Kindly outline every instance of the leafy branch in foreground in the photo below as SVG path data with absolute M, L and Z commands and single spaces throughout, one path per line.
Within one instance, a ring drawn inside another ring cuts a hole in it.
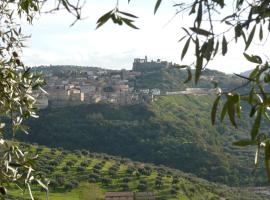
M 35 90 L 40 90 L 45 91 L 41 87 L 45 84 L 40 75 L 32 73 L 30 68 L 26 67 L 21 60 L 20 55 L 23 47 L 23 43 L 26 38 L 22 33 L 21 24 L 16 21 L 24 18 L 30 23 L 32 23 L 35 15 L 41 13 L 41 8 L 46 1 L 32 0 L 9 0 L 0 2 L 0 90 L 0 180 L 1 184 L 0 191 L 0 199 L 4 199 L 4 195 L 9 194 L 5 187 L 9 185 L 16 186 L 23 191 L 27 188 L 31 199 L 34 199 L 31 190 L 31 182 L 35 181 L 47 191 L 48 189 L 41 178 L 35 175 L 34 164 L 37 156 L 29 155 L 28 152 L 23 152 L 20 148 L 14 141 L 16 132 L 20 130 L 28 134 L 28 127 L 23 124 L 23 121 L 31 117 L 38 118 L 35 105 L 36 101 L 34 96 Z M 58 9 L 61 4 L 68 12 L 79 15 L 80 7 L 72 4 L 67 0 L 59 1 Z M 5 133 L 10 129 L 13 134 L 12 140 L 6 140 Z
M 237 129 L 236 117 L 241 118 L 241 101 L 250 105 L 250 117 L 254 117 L 254 122 L 250 134 L 250 140 L 246 139 L 242 141 L 235 142 L 235 144 L 240 146 L 251 145 L 257 145 L 257 149 L 264 148 L 265 156 L 265 164 L 269 181 L 270 183 L 270 174 L 269 161 L 270 157 L 269 138 L 269 134 L 261 133 L 260 129 L 263 117 L 270 121 L 268 113 L 270 105 L 270 98 L 267 91 L 270 81 L 269 66 L 267 62 L 264 65 L 261 57 L 247 52 L 252 45 L 254 40 L 258 40 L 261 44 L 265 43 L 264 39 L 268 40 L 264 33 L 270 31 L 270 20 L 269 1 L 267 0 L 248 2 L 250 1 L 237 0 L 227 5 L 224 0 L 192 0 L 175 3 L 174 7 L 177 8 L 176 14 L 187 14 L 192 18 L 193 22 L 189 28 L 182 27 L 185 34 L 179 41 L 186 40 L 181 53 L 181 60 L 183 60 L 189 51 L 191 45 L 194 49 L 194 62 L 190 65 L 182 64 L 176 67 L 187 68 L 188 76 L 185 82 L 191 81 L 193 78 L 197 84 L 203 71 L 207 67 L 208 63 L 215 59 L 217 55 L 226 56 L 230 50 L 230 44 L 233 42 L 237 43 L 241 38 L 244 43 L 243 56 L 250 62 L 258 65 L 251 73 L 249 77 L 238 76 L 246 81 L 240 88 L 236 88 L 231 91 L 218 93 L 217 99 L 214 102 L 211 114 L 212 122 L 214 125 L 220 102 L 225 101 L 221 110 L 221 120 L 222 122 L 227 114 L 230 121 Z M 133 28 L 137 28 L 133 23 L 133 19 L 138 17 L 118 10 L 118 0 L 116 6 L 117 7 L 100 17 L 97 23 L 97 28 L 101 27 L 110 19 L 116 24 L 120 25 L 125 24 Z M 157 0 L 153 10 L 155 15 L 161 4 L 162 0 Z M 248 95 L 240 93 L 238 89 L 246 87 L 249 91 Z M 255 167 L 259 159 L 255 158 Z M 195 67 L 194 74 L 190 69 Z
M 130 13 L 124 12 L 119 10 L 117 5 L 114 9 L 108 12 L 99 18 L 97 22 L 97 26 L 96 29 L 97 29 L 103 25 L 110 19 L 114 22 L 113 23 L 120 25 L 126 24 L 128 26 L 134 29 L 139 29 L 133 24 L 134 22 L 133 18 L 138 18 L 138 17 Z
M 227 114 L 230 121 L 237 129 L 236 116 L 240 119 L 241 113 L 241 102 L 250 105 L 250 111 L 249 116 L 254 119 L 250 132 L 250 136 L 251 137 L 234 142 L 234 145 L 243 147 L 250 145 L 256 145 L 255 160 L 254 164 L 255 170 L 258 165 L 259 151 L 260 149 L 264 149 L 265 166 L 267 174 L 268 180 L 270 183 L 270 170 L 269 166 L 270 156 L 270 151 L 269 147 L 270 143 L 269 133 L 261 130 L 261 124 L 264 122 L 270 122 L 269 112 L 270 108 L 270 95 L 269 91 L 270 73 L 269 69 L 270 69 L 268 62 L 262 63 L 262 59 L 256 55 L 250 56 L 246 54 L 244 56 L 250 61 L 258 64 L 248 77 L 245 77 L 239 74 L 238 76 L 246 80 L 246 83 L 242 85 L 243 87 L 239 87 L 232 90 L 234 91 L 224 92 L 220 92 L 217 97 L 213 105 L 211 114 L 212 124 L 215 124 L 216 114 L 217 116 L 218 107 L 221 103 L 221 99 L 224 101 L 221 111 L 220 119 L 222 122 Z M 242 90 L 246 87 L 248 87 L 248 90 Z M 242 89 L 240 92 L 236 90 Z M 244 92 L 243 91 L 248 91 L 248 93 Z M 223 99 L 220 97 L 224 97 Z
M 188 70 L 188 77 L 186 81 L 191 81 L 193 77 L 189 67 L 195 67 L 194 77 L 195 83 L 198 83 L 202 72 L 213 59 L 218 55 L 226 56 L 230 49 L 230 43 L 234 42 L 237 43 L 241 38 L 244 44 L 243 55 L 251 64 L 257 64 L 256 68 L 252 71 L 248 77 L 237 75 L 245 81 L 242 86 L 235 88 L 230 91 L 220 91 L 216 99 L 213 104 L 211 115 L 212 124 L 215 124 L 216 116 L 220 110 L 220 119 L 222 122 L 227 115 L 232 125 L 237 128 L 238 126 L 236 118 L 241 118 L 241 102 L 250 105 L 250 117 L 254 119 L 252 127 L 250 131 L 250 138 L 233 143 L 239 146 L 256 145 L 255 168 L 258 164 L 258 153 L 260 148 L 264 149 L 265 166 L 268 179 L 270 183 L 270 169 L 269 165 L 270 155 L 270 140 L 268 131 L 262 131 L 261 126 L 263 122 L 270 122 L 269 112 L 270 108 L 269 84 L 270 78 L 269 66 L 268 62 L 263 63 L 263 59 L 258 55 L 248 52 L 254 41 L 258 42 L 263 45 L 267 39 L 265 32 L 269 34 L 270 28 L 270 22 L 269 1 L 265 0 L 252 2 L 240 0 L 234 1 L 233 4 L 226 4 L 223 0 L 219 1 L 213 0 L 195 0 L 197 1 L 181 2 L 174 5 L 179 9 L 176 14 L 182 14 L 186 12 L 191 17 L 193 17 L 193 26 L 189 27 L 181 27 L 186 35 L 179 40 L 181 41 L 186 40 L 181 52 L 181 59 L 182 61 L 189 51 L 191 45 L 195 53 L 193 65 L 180 64 Z M 221 102 L 224 102 L 222 108 L 218 109 Z M 157 5 L 160 5 L 161 1 L 157 1 Z

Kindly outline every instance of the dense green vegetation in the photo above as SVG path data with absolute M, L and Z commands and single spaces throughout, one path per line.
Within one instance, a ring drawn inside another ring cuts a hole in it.
M 262 175 L 254 181 L 252 173 L 253 165 L 250 152 L 237 149 L 230 144 L 237 138 L 241 138 L 246 133 L 244 128 L 234 129 L 227 124 L 212 126 L 208 117 L 212 102 L 212 96 L 178 96 L 176 97 L 161 97 L 150 103 L 122 106 L 116 106 L 104 104 L 84 105 L 71 107 L 55 108 L 50 108 L 40 111 L 40 118 L 30 122 L 31 130 L 32 134 L 22 137 L 28 141 L 35 142 L 53 147 L 62 147 L 70 149 L 76 149 L 81 148 L 89 150 L 93 152 L 101 152 L 113 155 L 122 156 L 143 162 L 151 162 L 157 164 L 161 164 L 195 174 L 203 178 L 232 185 L 245 184 L 252 185 L 265 184 L 266 182 Z M 243 119 L 244 127 L 246 128 L 249 124 L 248 120 Z
M 51 149 L 38 146 L 32 146 L 27 144 L 23 144 L 25 150 L 34 155 L 39 154 L 35 168 L 39 176 L 49 178 L 50 182 L 49 186 L 50 190 L 49 195 L 50 199 L 57 200 L 94 200 L 103 199 L 105 191 L 150 191 L 155 192 L 157 199 L 171 200 L 175 199 L 192 200 L 206 200 L 204 199 L 215 200 L 225 197 L 228 199 L 266 199 L 266 196 L 254 193 L 250 190 L 242 188 L 232 188 L 219 184 L 212 183 L 189 174 L 184 173 L 180 171 L 163 166 L 156 166 L 151 164 L 135 162 L 125 158 L 115 157 L 104 154 L 89 153 L 89 151 L 83 150 L 79 150 L 69 151 L 61 149 Z M 36 199 L 45 199 L 45 192 L 33 183 L 33 193 Z M 26 198 L 30 197 L 26 194 L 20 194 L 13 186 L 9 186 L 8 188 L 14 196 Z
M 185 84 L 182 83 L 187 79 L 188 75 L 186 70 L 180 70 L 176 68 L 169 68 L 161 70 L 151 70 L 145 72 L 135 80 L 135 88 L 157 88 L 168 91 L 183 90 L 188 87 L 213 88 L 213 82 L 217 82 L 220 87 L 226 89 L 235 87 L 241 84 L 242 80 L 236 76 L 231 75 L 227 75 L 221 72 L 213 70 L 207 70 L 203 71 L 201 76 L 200 81 L 197 85 L 191 81 Z

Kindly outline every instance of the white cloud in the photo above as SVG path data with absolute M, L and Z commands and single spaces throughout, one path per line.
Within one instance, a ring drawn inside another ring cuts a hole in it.
M 37 20 L 33 26 L 25 26 L 25 32 L 33 35 L 27 44 L 29 47 L 25 52 L 24 59 L 26 64 L 31 65 L 54 64 L 71 64 L 78 65 L 97 66 L 109 68 L 131 68 L 132 62 L 134 57 L 143 57 L 148 54 L 149 59 L 155 59 L 159 58 L 170 61 L 181 63 L 180 57 L 183 44 L 177 42 L 183 33 L 181 31 L 181 26 L 188 27 L 191 22 L 190 17 L 178 15 L 174 20 L 170 21 L 173 16 L 175 11 L 172 7 L 170 1 L 164 1 L 156 16 L 153 15 L 153 11 L 154 3 L 150 3 L 142 0 L 131 1 L 131 5 L 127 5 L 126 1 L 120 2 L 120 9 L 136 14 L 141 17 L 135 23 L 141 30 L 134 30 L 125 26 L 118 26 L 111 23 L 106 24 L 96 31 L 96 20 L 103 14 L 113 8 L 114 2 L 92 0 L 88 2 L 83 10 L 84 15 L 86 19 L 77 23 L 74 27 L 69 27 L 73 19 L 70 15 L 62 11 L 56 14 L 44 15 Z M 234 72 L 244 71 L 251 68 L 250 64 L 243 59 L 239 46 L 234 45 L 229 51 L 228 56 L 224 57 L 220 56 L 209 67 L 231 73 Z M 191 62 L 192 52 L 188 52 L 190 53 L 184 61 L 189 64 Z M 224 28 L 217 24 L 215 27 L 220 29 Z M 254 47 L 253 52 L 259 51 Z M 264 52 L 265 48 L 260 52 Z

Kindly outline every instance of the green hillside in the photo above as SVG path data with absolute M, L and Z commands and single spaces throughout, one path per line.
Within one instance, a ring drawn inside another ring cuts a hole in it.
M 223 198 L 230 199 L 246 200 L 251 199 L 267 199 L 268 197 L 260 194 L 256 194 L 245 188 L 232 188 L 219 184 L 212 183 L 189 174 L 184 173 L 178 170 L 168 168 L 164 166 L 157 166 L 150 164 L 135 162 L 128 159 L 101 154 L 91 153 L 85 150 L 81 150 L 69 151 L 61 149 L 51 149 L 38 146 L 32 146 L 27 144 L 23 144 L 25 150 L 32 154 L 39 154 L 35 168 L 38 169 L 39 176 L 48 178 L 50 179 L 49 190 L 49 198 L 55 200 L 93 200 L 104 199 L 105 192 L 110 191 L 150 191 L 155 193 L 157 199 L 171 200 L 175 199 L 190 200 L 219 200 Z M 41 191 L 40 188 L 33 183 L 32 190 L 36 199 L 45 199 L 45 192 Z M 28 199 L 28 193 L 21 194 L 15 186 L 9 186 L 8 191 L 14 196 Z
M 235 186 L 244 184 L 249 185 L 259 185 L 267 183 L 264 176 L 260 176 L 254 180 L 255 176 L 251 174 L 253 168 L 252 159 L 253 153 L 232 147 L 231 142 L 240 137 L 246 136 L 246 129 L 242 128 L 236 130 L 227 124 L 223 125 L 211 126 L 209 116 L 213 98 L 210 96 L 180 96 L 176 97 L 162 97 L 151 103 L 122 106 L 116 106 L 105 104 L 82 105 L 73 107 L 55 108 L 50 108 L 40 111 L 40 118 L 30 122 L 31 130 L 31 134 L 26 136 L 22 134 L 17 134 L 27 141 L 35 142 L 53 147 L 63 147 L 69 149 L 85 149 L 95 152 L 107 153 L 111 155 L 124 156 L 138 161 L 159 164 L 178 169 L 191 173 L 208 180 L 224 183 Z M 244 127 L 248 127 L 249 121 L 243 119 Z M 259 169 L 258 172 L 263 171 Z
M 162 90 L 171 91 L 178 90 L 182 90 L 188 87 L 192 87 L 213 88 L 213 81 L 217 82 L 220 87 L 228 89 L 228 88 L 232 88 L 241 84 L 242 80 L 236 76 L 228 75 L 218 71 L 212 70 L 207 70 L 203 71 L 200 80 L 197 85 L 192 81 L 185 84 L 184 83 L 188 76 L 186 70 L 181 70 L 174 68 L 169 68 L 167 69 L 143 72 L 141 76 L 137 77 L 134 83 L 135 88 L 158 88 Z

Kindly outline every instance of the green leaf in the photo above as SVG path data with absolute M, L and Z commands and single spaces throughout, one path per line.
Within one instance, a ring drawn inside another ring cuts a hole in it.
M 215 123 L 216 115 L 218 106 L 221 96 L 219 95 L 214 102 L 213 105 L 211 113 L 211 120 L 213 126 Z
M 243 139 L 235 142 L 233 142 L 233 145 L 237 146 L 241 146 L 241 147 L 245 146 L 252 145 L 256 144 L 256 142 L 249 139 Z
M 237 128 L 237 125 L 235 119 L 235 102 L 233 100 L 233 96 L 228 96 L 228 102 L 227 100 L 228 104 L 228 112 L 229 118 L 232 124 Z
M 196 12 L 196 7 L 197 1 L 195 1 L 192 5 L 189 15 L 190 15 Z
M 214 45 L 214 38 L 210 38 L 206 44 L 207 44 L 206 47 L 205 51 L 203 52 L 202 52 L 206 60 L 209 61 L 211 57 L 213 51 Z
M 111 18 L 113 22 L 119 25 L 122 25 L 123 23 L 123 19 L 125 18 L 123 18 L 118 15 L 117 16 L 114 12 L 114 14 L 112 14 Z
M 251 55 L 251 56 L 245 53 L 243 53 L 244 57 L 250 62 L 252 62 L 258 64 L 262 64 L 262 60 L 261 57 L 260 57 L 256 55 Z
M 259 71 L 259 67 L 258 66 L 250 73 L 249 77 L 250 79 L 254 79 L 257 75 Z
M 194 33 L 208 37 L 210 35 L 214 35 L 212 33 L 206 30 L 199 28 L 194 27 L 190 27 L 190 31 L 191 29 Z
M 96 29 L 97 29 L 107 22 L 111 17 L 113 12 L 113 10 L 112 10 L 108 12 L 99 18 L 97 22 L 97 25 Z
M 241 116 L 241 107 L 240 102 L 241 98 L 240 100 L 240 95 L 239 94 L 235 94 L 235 97 L 237 101 L 236 102 L 236 112 L 239 119 Z
M 189 47 L 190 42 L 191 38 L 189 38 L 186 42 L 182 51 L 181 57 L 181 61 L 183 59 L 186 54 Z
M 261 122 L 262 108 L 258 108 L 256 114 L 257 114 L 256 118 L 252 127 L 251 134 L 251 136 L 252 140 L 256 140 L 255 139 L 258 134 Z
M 228 44 L 226 40 L 225 36 L 223 36 L 222 43 L 222 55 L 224 56 L 227 52 L 227 46 Z
M 195 54 L 197 58 L 199 57 L 200 53 L 200 46 L 198 37 L 196 37 L 195 44 Z
M 195 21 L 197 22 L 197 27 L 200 27 L 202 19 L 202 13 L 203 15 L 202 10 L 202 1 L 200 1 L 199 4 L 198 12 L 197 13 L 197 17 Z
M 117 11 L 120 13 L 126 16 L 134 18 L 138 18 L 138 17 L 130 13 L 125 12 L 121 11 Z
M 154 13 L 155 15 L 157 11 L 160 6 L 160 5 L 162 1 L 163 0 L 157 0 L 156 5 L 155 3 Z
M 225 0 L 212 0 L 215 2 L 219 4 L 221 8 L 223 8 L 225 4 L 224 1 Z
M 219 48 L 219 40 L 217 40 L 216 45 L 214 51 L 214 55 L 213 55 L 214 57 L 217 53 Z
M 249 36 L 246 43 L 245 52 L 247 50 L 251 43 L 253 39 L 256 29 L 256 24 L 255 24 L 250 34 L 249 35 Z
M 234 29 L 235 33 L 235 42 L 237 42 L 238 37 L 240 37 L 241 36 L 243 32 L 242 30 L 242 26 L 239 22 L 235 27 Z
M 133 21 L 126 18 L 122 18 L 122 20 L 125 24 L 134 29 L 140 29 L 137 27 L 132 23 Z
M 263 28 L 261 24 L 260 25 L 259 38 L 261 42 L 263 38 Z
M 221 22 L 227 21 L 226 20 L 231 18 L 235 18 L 236 14 L 234 13 L 231 15 L 229 15 L 222 19 Z
M 243 39 L 246 44 L 247 42 L 246 36 L 243 30 L 241 30 L 241 34 Z
M 186 35 L 184 36 L 180 39 L 177 41 L 180 42 L 188 36 Z
M 201 56 L 199 57 L 197 57 L 195 69 L 195 84 L 197 84 L 199 80 L 203 66 L 203 57 Z
M 253 107 L 251 108 L 249 116 L 252 117 L 253 117 L 256 112 L 257 105 L 253 105 L 255 106 L 251 106 Z
M 225 104 L 224 102 L 223 108 L 221 114 L 221 123 L 223 121 L 225 117 L 228 110 L 228 100 Z

